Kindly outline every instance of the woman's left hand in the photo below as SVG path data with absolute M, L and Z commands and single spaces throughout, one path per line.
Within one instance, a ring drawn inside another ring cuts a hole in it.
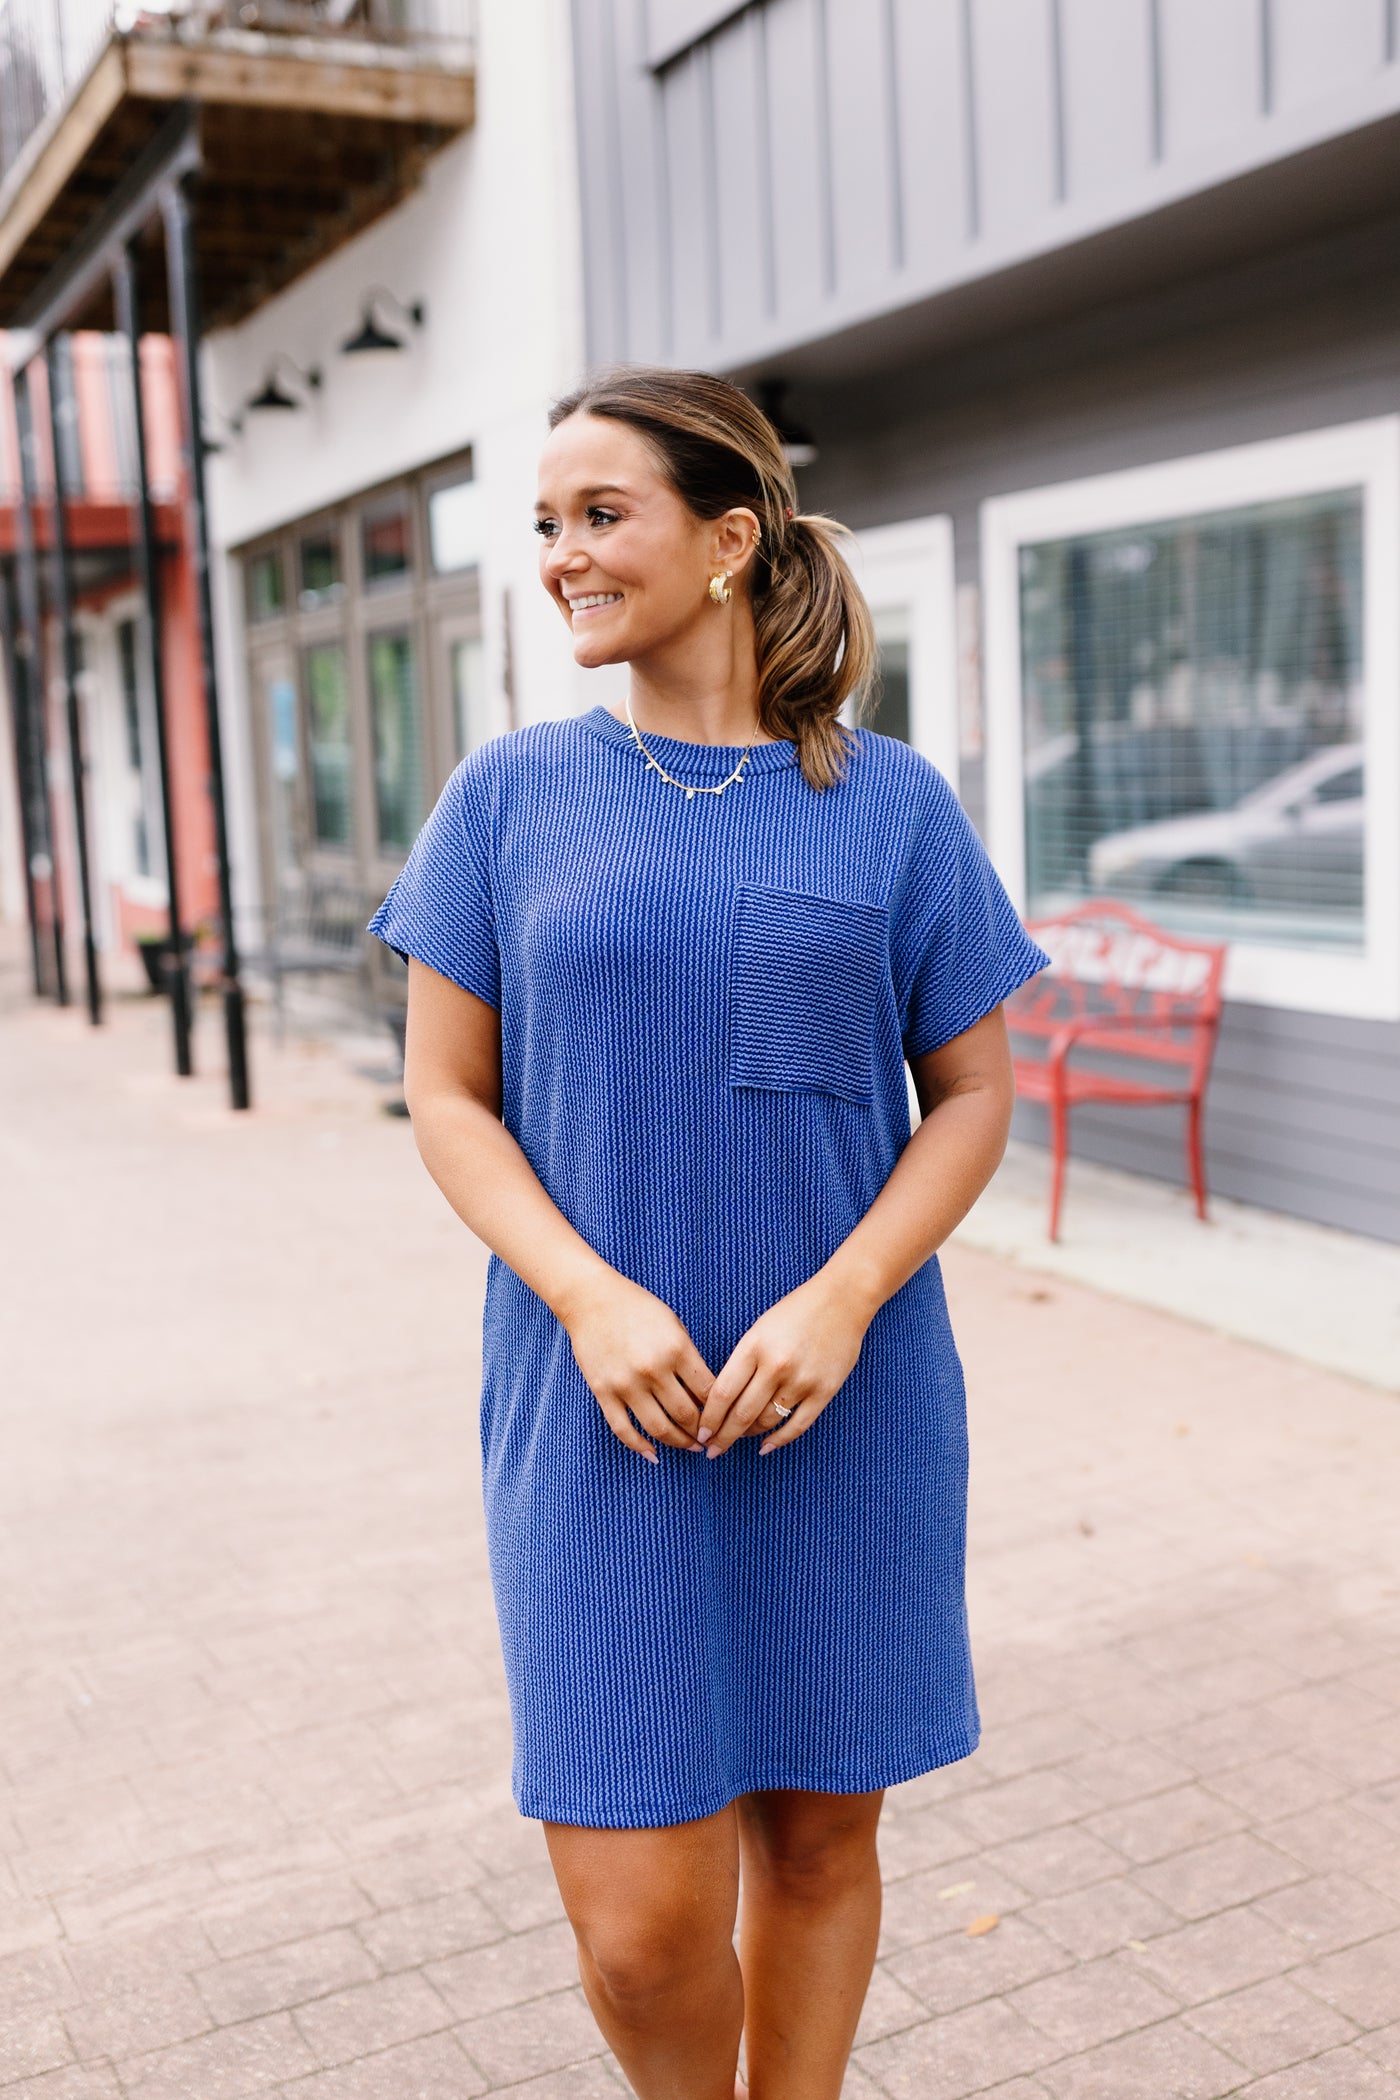
M 697 1434 L 709 1457 L 718 1457 L 740 1436 L 766 1431 L 762 1454 L 794 1440 L 810 1428 L 853 1369 L 872 1315 L 848 1289 L 817 1275 L 779 1300 L 746 1331 L 715 1378 L 705 1404 Z M 774 1408 L 775 1400 L 794 1412 L 785 1421 Z

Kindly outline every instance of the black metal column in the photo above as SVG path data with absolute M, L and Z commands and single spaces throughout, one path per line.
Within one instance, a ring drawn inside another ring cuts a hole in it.
M 222 928 L 221 978 L 227 1043 L 231 1104 L 236 1111 L 250 1106 L 245 1014 L 234 916 L 209 565 L 202 412 L 199 375 L 200 320 L 193 220 L 194 204 L 186 178 L 173 180 L 162 193 L 170 315 L 182 384 L 189 549 L 195 573 L 210 765 L 210 789 L 215 827 Z
M 130 245 L 119 246 L 111 273 L 119 328 L 129 345 L 137 477 L 137 557 L 147 615 L 150 666 L 156 725 L 168 895 L 168 920 L 171 955 L 168 966 L 177 1073 L 185 1077 L 192 1072 L 189 976 L 180 914 L 164 670 L 159 561 L 147 463 L 140 361 L 140 328 L 136 260 Z
M 50 930 L 55 977 L 54 994 L 60 1006 L 68 1003 L 61 890 L 49 778 L 47 702 L 42 602 L 35 537 L 37 482 L 33 424 L 27 368 L 22 367 L 13 374 L 13 382 L 21 482 L 17 518 L 17 557 L 19 592 L 19 630 L 16 653 L 23 673 L 30 806 L 37 850 L 31 866 L 36 874 L 46 862 L 50 904 Z
M 62 431 L 63 419 L 76 413 L 72 398 L 60 401 L 62 378 L 59 338 L 50 338 L 45 346 L 54 482 L 52 517 L 52 601 L 61 627 L 72 801 L 77 848 L 88 1012 L 93 1026 L 102 1022 L 102 1003 L 94 928 L 91 862 L 87 813 L 87 778 L 78 689 L 78 643 L 74 626 L 65 501 Z
M 17 651 L 17 619 L 10 562 L 0 562 L 0 643 L 11 704 L 27 913 L 30 936 L 33 984 L 36 997 L 44 992 L 40 926 L 32 862 L 39 848 L 33 835 L 27 708 L 24 674 Z

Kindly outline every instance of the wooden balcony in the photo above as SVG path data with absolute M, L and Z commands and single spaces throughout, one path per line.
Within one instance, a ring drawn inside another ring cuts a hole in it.
M 51 0 L 7 0 L 0 19 L 0 328 L 26 328 L 43 309 L 47 284 L 104 221 L 181 106 L 197 114 L 199 192 L 196 255 L 206 329 L 235 323 L 396 204 L 418 184 L 429 157 L 473 123 L 475 75 L 465 0 L 332 0 L 270 6 L 259 0 L 167 13 L 83 13 L 84 0 L 65 0 L 59 17 Z M 114 326 L 108 281 L 102 274 L 67 325 Z M 146 329 L 167 328 L 162 273 L 157 264 L 143 298 Z

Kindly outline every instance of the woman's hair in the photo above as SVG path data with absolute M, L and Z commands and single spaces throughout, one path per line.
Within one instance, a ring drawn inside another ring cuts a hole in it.
M 769 735 L 795 740 L 804 777 L 816 789 L 840 780 L 851 741 L 837 714 L 849 695 L 864 701 L 876 659 L 870 611 L 838 543 L 846 529 L 825 516 L 798 513 L 794 479 L 776 428 L 735 384 L 702 372 L 625 366 L 590 379 L 555 403 L 549 418 L 551 430 L 576 412 L 617 421 L 632 427 L 650 443 L 676 491 L 698 518 L 715 519 L 734 507 L 749 507 L 759 519 L 760 535 L 750 573 L 758 659 L 760 725 Z

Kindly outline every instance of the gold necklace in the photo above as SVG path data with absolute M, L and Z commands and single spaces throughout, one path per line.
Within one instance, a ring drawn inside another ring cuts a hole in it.
M 717 784 L 697 786 L 680 781 L 670 774 L 645 747 L 632 715 L 629 692 L 624 695 L 627 723 L 637 749 L 644 758 L 648 769 L 656 770 L 665 781 L 683 791 L 689 800 L 698 793 L 720 795 L 730 786 L 741 782 L 745 764 L 754 747 L 760 725 L 756 723 L 755 730 L 731 774 Z

